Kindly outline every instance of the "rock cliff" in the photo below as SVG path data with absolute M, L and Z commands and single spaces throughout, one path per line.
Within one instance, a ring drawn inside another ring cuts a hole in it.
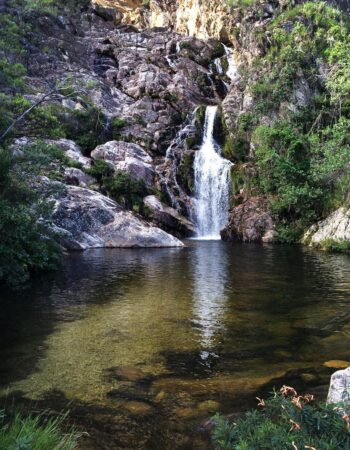
M 36 11 L 30 12 L 30 20 L 36 26 L 26 41 L 27 82 L 30 87 L 25 99 L 33 103 L 42 97 L 50 86 L 62 86 L 69 73 L 71 95 L 63 89 L 48 103 L 60 128 L 53 133 L 49 126 L 35 131 L 35 138 L 62 148 L 78 167 L 65 167 L 61 175 L 68 185 L 98 191 L 100 195 L 116 196 L 117 187 L 112 178 L 121 173 L 138 182 L 139 196 L 146 198 L 144 206 L 151 209 L 142 219 L 177 234 L 192 234 L 194 225 L 190 223 L 193 191 L 193 161 L 201 140 L 204 105 L 220 104 L 215 131 L 224 156 L 234 162 L 232 173 L 232 209 L 229 223 L 221 235 L 226 239 L 249 241 L 271 241 L 278 235 L 293 241 L 310 223 L 326 217 L 321 198 L 322 186 L 330 181 L 316 177 L 320 162 L 312 145 L 321 145 L 322 127 L 330 126 L 318 103 L 322 97 L 323 109 L 337 114 L 336 107 L 327 100 L 334 95 L 330 83 L 330 53 L 336 36 L 328 36 L 330 20 L 335 28 L 341 24 L 340 14 L 322 4 L 309 5 L 297 0 L 252 1 L 244 5 L 236 1 L 230 8 L 224 0 L 179 0 L 151 0 L 147 3 L 136 0 L 95 0 L 70 14 L 55 15 Z M 23 126 L 21 140 L 33 132 Z M 342 177 L 340 161 L 333 177 Z M 234 63 L 239 76 L 228 76 Z M 291 223 L 293 230 L 280 230 Z M 328 154 L 323 148 L 319 155 Z M 144 213 L 140 204 L 137 212 Z

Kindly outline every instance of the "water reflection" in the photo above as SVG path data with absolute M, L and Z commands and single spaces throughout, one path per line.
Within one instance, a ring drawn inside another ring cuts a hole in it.
M 223 319 L 227 305 L 227 298 L 226 288 L 228 273 L 228 261 L 227 248 L 224 243 L 218 243 L 214 247 L 211 242 L 205 241 L 194 248 L 192 255 L 193 281 L 193 323 L 198 326 L 200 335 L 200 342 L 203 350 L 201 355 L 204 360 L 208 354 L 216 345 L 215 338 L 219 333 L 224 333 L 224 323 Z
M 331 370 L 323 365 L 328 360 L 350 360 L 350 258 L 337 255 L 333 256 L 295 247 L 242 245 L 210 241 L 190 241 L 185 249 L 99 250 L 71 255 L 65 259 L 61 271 L 38 279 L 29 290 L 20 294 L 16 301 L 2 297 L 0 313 L 0 381 L 3 392 L 20 390 L 28 401 L 40 400 L 46 408 L 46 393 L 59 391 L 68 402 L 84 402 L 90 405 L 91 410 L 108 407 L 112 417 L 101 419 L 101 429 L 107 429 L 103 449 L 186 450 L 199 448 L 192 442 L 193 432 L 201 421 L 213 413 L 212 408 L 226 413 L 245 408 L 257 397 L 284 383 L 299 383 L 303 388 L 326 387 Z M 121 425 L 118 432 L 108 426 L 117 422 Z M 111 376 L 119 371 L 123 374 L 122 379 Z M 57 410 L 70 409 L 70 405 L 62 405 Z M 118 440 L 124 444 L 115 444 L 112 435 Z M 85 411 L 76 415 L 83 418 Z

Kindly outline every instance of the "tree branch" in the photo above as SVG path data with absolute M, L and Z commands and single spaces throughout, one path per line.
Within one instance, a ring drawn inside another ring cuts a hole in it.
M 42 96 L 38 101 L 33 104 L 12 122 L 10 126 L 0 135 L 0 142 L 12 131 L 15 126 L 19 123 L 32 111 L 46 101 L 72 97 L 78 94 L 83 92 L 82 90 L 78 91 L 65 95 L 60 94 L 60 91 L 65 88 L 64 86 L 60 87 L 56 87 L 47 93 Z

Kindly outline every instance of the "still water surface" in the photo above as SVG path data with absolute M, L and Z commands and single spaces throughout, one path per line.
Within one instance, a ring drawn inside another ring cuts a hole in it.
M 332 369 L 323 364 L 331 360 L 350 360 L 350 257 L 331 255 L 296 247 L 243 245 L 211 241 L 188 241 L 185 249 L 96 250 L 73 254 L 64 258 L 62 271 L 37 279 L 31 289 L 20 294 L 16 300 L 3 294 L 0 322 L 0 385 L 3 402 L 13 396 L 21 406 L 71 411 L 72 420 L 87 429 L 91 435 L 83 439 L 81 449 L 134 449 L 165 450 L 210 448 L 203 430 L 205 420 L 217 411 L 228 413 L 241 411 L 255 404 L 255 397 L 267 393 L 286 382 L 324 397 Z

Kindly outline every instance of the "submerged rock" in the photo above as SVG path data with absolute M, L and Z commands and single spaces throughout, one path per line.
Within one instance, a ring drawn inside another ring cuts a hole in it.
M 330 385 L 327 398 L 327 403 L 330 404 L 342 402 L 350 403 L 350 367 L 346 368 L 348 369 L 340 370 L 336 371 L 331 377 Z
M 326 361 L 323 365 L 326 367 L 340 369 L 342 369 L 346 368 L 350 366 L 350 362 L 349 361 L 339 360 L 328 360 L 330 361 Z
M 152 406 L 146 403 L 138 401 L 132 401 L 125 403 L 123 406 L 126 410 L 132 414 L 139 415 L 143 415 L 151 413 L 153 409 Z
M 236 206 L 231 210 L 229 223 L 221 232 L 221 236 L 223 240 L 228 241 L 255 242 L 260 242 L 271 243 L 274 239 L 274 222 L 269 207 L 267 199 L 260 197 L 252 197 L 240 205 Z
M 317 246 L 321 245 L 323 241 L 330 240 L 339 242 L 346 241 L 350 241 L 350 209 L 343 207 L 341 207 L 328 216 L 328 217 L 309 228 L 303 237 L 302 242 L 311 246 Z
M 148 224 L 133 213 L 124 209 L 114 201 L 99 193 L 84 188 L 73 186 L 68 186 L 64 193 L 57 198 L 53 217 L 54 225 L 64 232 L 63 244 L 67 249 L 78 250 L 103 247 L 113 248 L 124 247 L 183 247 L 182 242 L 164 231 Z
M 109 368 L 108 371 L 111 377 L 117 379 L 117 380 L 126 381 L 136 382 L 141 380 L 145 378 L 147 375 L 141 368 L 134 366 L 122 366 L 124 367 Z
M 196 231 L 194 224 L 183 216 L 177 211 L 161 202 L 155 195 L 150 195 L 144 198 L 144 205 L 148 208 L 149 212 L 149 217 L 153 219 L 156 223 L 160 227 L 174 233 L 180 233 L 180 235 L 186 236 L 190 237 L 195 235 Z

